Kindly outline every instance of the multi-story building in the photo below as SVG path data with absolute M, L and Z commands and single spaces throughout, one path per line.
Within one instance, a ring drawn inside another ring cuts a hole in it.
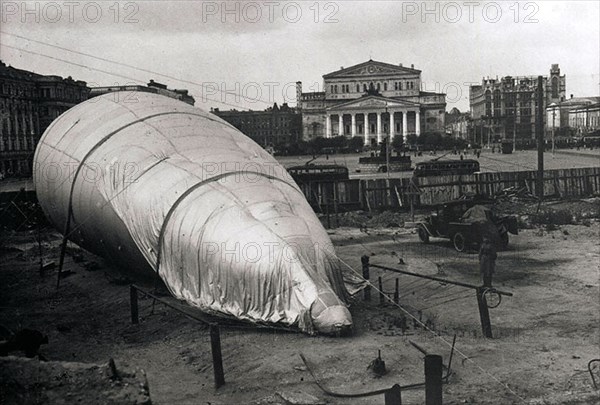
M 595 135 L 600 135 L 600 102 L 583 106 L 570 110 L 568 115 L 569 127 L 576 135 L 582 136 L 594 134 Z
M 319 137 L 328 137 L 340 136 L 353 137 L 358 136 L 364 138 L 364 145 L 374 145 L 381 142 L 386 137 L 392 139 L 396 136 L 402 136 L 406 143 L 406 137 L 410 134 L 418 135 L 425 131 L 443 133 L 446 102 L 445 94 L 421 91 L 421 71 L 411 67 L 407 67 L 370 60 L 369 61 L 333 72 L 323 76 L 323 92 L 301 93 L 302 127 L 304 140 L 310 140 Z
M 46 76 L 8 66 L 0 61 L 0 178 L 8 176 L 31 176 L 34 151 L 41 136 L 50 123 L 61 114 L 73 106 L 87 99 L 89 90 L 84 81 L 76 81 L 69 77 L 65 79 L 58 76 Z
M 195 99 L 189 94 L 188 90 L 180 89 L 168 89 L 166 85 L 150 80 L 147 86 L 131 84 L 133 85 L 122 85 L 112 86 L 94 87 L 90 89 L 90 98 L 109 93 L 122 91 L 139 92 L 146 92 L 158 94 L 177 99 L 191 105 L 195 105 Z M 134 101 L 135 95 L 130 96 L 130 101 Z
M 211 112 L 233 125 L 246 135 L 265 148 L 283 146 L 298 142 L 301 138 L 301 116 L 296 109 L 290 107 L 285 102 L 280 108 L 276 103 L 272 106 L 263 111 L 241 111 L 235 110 L 221 111 L 217 108 L 211 110 Z
M 461 139 L 468 140 L 468 133 L 470 122 L 470 115 L 468 112 L 462 113 L 455 107 L 450 112 L 446 114 L 446 120 L 445 125 L 446 135 L 450 136 L 455 139 Z
M 554 131 L 564 137 L 572 135 L 574 131 L 571 130 L 572 124 L 569 119 L 571 114 L 569 113 L 573 110 L 585 111 L 585 107 L 600 103 L 600 97 L 575 97 L 571 96 L 569 99 L 556 103 L 550 104 L 546 109 L 546 127 L 548 131 Z
M 488 144 L 505 139 L 514 139 L 516 144 L 522 146 L 534 145 L 536 137 L 536 128 L 537 92 L 538 76 L 506 76 L 500 79 L 483 78 L 481 85 L 470 86 L 470 107 L 473 126 L 474 143 Z M 565 100 L 566 82 L 565 74 L 561 76 L 558 64 L 552 64 L 548 77 L 543 75 L 543 110 L 552 103 L 557 103 Z M 545 115 L 541 118 L 545 120 Z

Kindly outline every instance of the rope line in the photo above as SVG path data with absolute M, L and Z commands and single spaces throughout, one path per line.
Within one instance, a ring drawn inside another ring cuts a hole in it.
M 483 368 L 463 352 L 455 348 L 455 350 L 459 355 L 463 357 L 463 362 L 470 362 L 478 369 L 508 390 L 512 394 L 524 403 L 528 402 L 519 395 L 505 383 Z M 398 303 L 396 303 L 386 295 L 384 296 L 394 305 L 411 318 L 423 328 L 432 333 L 435 337 L 439 339 L 449 347 L 453 347 L 451 343 L 438 333 L 430 328 Z M 363 278 L 361 273 L 358 272 L 338 256 L 338 260 L 347 267 L 376 291 L 381 292 L 377 287 L 373 285 L 370 281 Z

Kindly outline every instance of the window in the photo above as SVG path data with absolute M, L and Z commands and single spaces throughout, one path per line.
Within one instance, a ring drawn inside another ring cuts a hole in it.
M 360 85 L 358 84 L 356 84 L 356 92 L 359 93 L 360 91 Z
M 497 117 L 501 116 L 501 93 L 499 89 L 495 90 L 493 96 L 494 112 L 494 116 Z
M 558 98 L 559 96 L 559 78 L 555 76 L 552 79 L 552 84 L 551 82 L 552 90 L 552 98 Z
M 492 104 L 491 91 L 489 90 L 488 89 L 485 93 L 485 115 L 487 116 L 491 116 L 492 114 Z
M 386 83 L 384 83 L 384 91 L 387 91 L 388 89 L 388 84 Z

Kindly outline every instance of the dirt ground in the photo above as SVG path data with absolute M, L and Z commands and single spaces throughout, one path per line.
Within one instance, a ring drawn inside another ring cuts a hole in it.
M 154 404 L 273 404 L 302 403 L 355 404 L 384 404 L 383 395 L 361 398 L 337 398 L 325 394 L 314 381 L 298 353 L 303 353 L 319 381 L 331 390 L 342 393 L 357 393 L 424 381 L 423 356 L 410 342 L 433 354 L 441 354 L 447 365 L 453 337 L 457 335 L 448 384 L 444 385 L 444 404 L 591 404 L 600 402 L 600 391 L 595 390 L 586 364 L 600 355 L 600 223 L 598 218 L 586 218 L 582 225 L 533 226 L 512 237 L 508 250 L 499 253 L 494 285 L 515 295 L 503 298 L 498 308 L 490 309 L 494 339 L 483 339 L 474 290 L 372 269 L 371 280 L 375 286 L 380 275 L 385 293 L 392 293 L 398 277 L 400 306 L 389 300 L 382 306 L 375 290 L 369 303 L 360 295 L 350 307 L 356 327 L 352 337 L 311 336 L 241 325 L 222 327 L 221 336 L 226 385 L 215 391 L 207 327 L 149 299 L 140 299 L 140 324 L 131 325 L 129 307 L 129 280 L 95 256 L 71 245 L 64 269 L 70 272 L 56 290 L 56 269 L 49 269 L 42 277 L 36 231 L 19 231 L 8 236 L 9 243 L 0 254 L 0 324 L 13 331 L 23 328 L 36 329 L 48 336 L 48 343 L 39 350 L 49 360 L 102 365 L 113 357 L 118 367 L 145 370 L 151 399 Z M 427 245 L 420 243 L 413 229 L 402 227 L 401 217 L 393 227 L 342 227 L 328 231 L 342 260 L 355 271 L 361 271 L 360 257 L 368 254 L 372 263 L 479 285 L 477 253 L 456 253 L 448 241 L 434 239 Z M 42 234 L 43 262 L 58 261 L 59 234 L 46 228 Z M 403 404 L 424 404 L 423 387 L 402 391 Z M 368 366 L 380 350 L 388 373 L 377 378 Z M 0 382 L 0 404 L 9 403 L 4 382 Z M 597 209 L 598 199 L 587 202 Z M 600 371 L 595 369 L 596 380 L 600 383 Z M 154 285 L 140 283 L 150 291 Z

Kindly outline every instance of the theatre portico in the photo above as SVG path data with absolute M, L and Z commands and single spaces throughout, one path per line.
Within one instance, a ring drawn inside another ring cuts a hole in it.
M 387 138 L 392 139 L 400 135 L 405 143 L 408 135 L 420 135 L 423 131 L 439 132 L 443 131 L 446 104 L 444 94 L 420 91 L 421 83 L 420 75 L 421 70 L 370 60 L 364 63 L 324 75 L 324 92 L 301 93 L 301 83 L 299 83 L 301 98 L 301 106 L 303 118 L 303 139 L 308 141 L 317 137 L 333 137 L 340 136 L 364 138 L 364 145 L 375 145 Z

